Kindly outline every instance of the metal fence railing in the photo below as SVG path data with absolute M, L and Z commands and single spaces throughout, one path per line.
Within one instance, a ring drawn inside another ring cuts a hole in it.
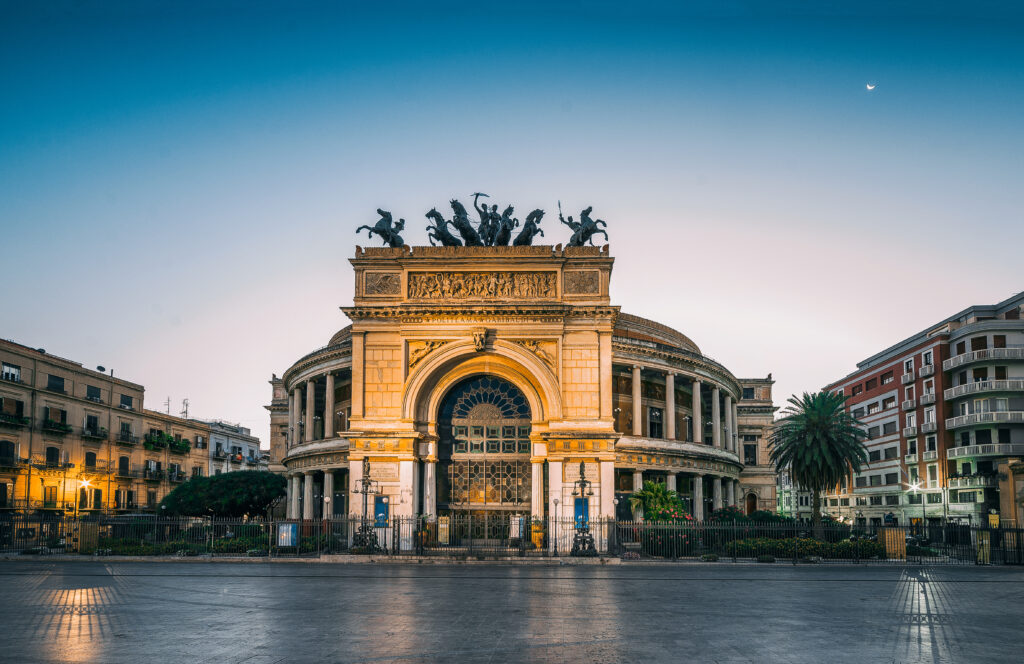
M 42 555 L 57 553 L 147 556 L 314 556 L 340 554 L 371 554 L 381 556 L 436 556 L 460 559 L 508 557 L 519 558 L 598 556 L 637 560 L 925 564 L 1024 564 L 1024 530 L 1016 528 L 989 528 L 955 524 L 902 527 L 826 525 L 815 531 L 806 523 L 712 522 L 656 522 L 605 520 L 539 519 L 521 515 L 464 513 L 437 517 L 394 517 L 386 519 L 351 517 L 323 520 L 267 520 L 176 517 L 166 518 L 147 514 L 91 515 L 79 519 L 60 515 L 36 515 L 0 512 L 0 554 Z

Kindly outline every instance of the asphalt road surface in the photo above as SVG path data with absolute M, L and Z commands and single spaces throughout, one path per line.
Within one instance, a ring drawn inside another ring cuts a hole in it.
M 194 662 L 264 664 L 282 662 L 822 662 L 1009 662 L 1024 658 L 1024 568 L 943 568 L 703 564 L 622 566 L 383 565 L 71 562 L 0 562 L 0 662 L 96 662 L 109 663 Z

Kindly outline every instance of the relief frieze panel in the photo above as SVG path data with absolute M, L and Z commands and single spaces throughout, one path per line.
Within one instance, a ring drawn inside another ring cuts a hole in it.
M 367 296 L 380 295 L 401 295 L 401 277 L 399 273 L 369 272 L 364 273 L 364 285 L 363 294 Z
M 567 294 L 582 295 L 596 295 L 600 294 L 600 273 L 596 270 L 572 270 L 564 272 L 564 291 Z
M 408 298 L 413 299 L 475 299 L 494 298 L 514 300 L 531 299 L 551 299 L 557 297 L 556 273 L 552 271 L 495 271 L 493 272 L 410 272 L 408 278 Z
M 408 368 L 411 370 L 423 359 L 433 351 L 447 343 L 445 340 L 428 340 L 422 341 L 416 340 L 408 342 Z
M 513 339 L 512 341 L 530 351 L 542 360 L 546 364 L 553 369 L 555 368 L 555 343 L 530 339 Z

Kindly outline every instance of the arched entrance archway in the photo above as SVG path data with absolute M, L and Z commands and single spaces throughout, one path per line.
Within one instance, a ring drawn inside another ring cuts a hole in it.
M 481 525 L 485 522 L 494 524 L 487 529 L 507 529 L 511 516 L 529 516 L 531 506 L 530 407 L 523 393 L 509 381 L 490 375 L 475 375 L 462 380 L 452 387 L 442 400 L 438 417 L 438 466 L 437 479 L 438 515 L 459 518 L 477 518 Z M 507 535 L 496 531 L 487 533 L 474 533 L 474 537 L 499 538 Z
M 748 515 L 752 514 L 755 511 L 757 511 L 757 506 L 758 500 L 756 494 L 751 493 L 746 496 L 745 503 L 745 513 Z

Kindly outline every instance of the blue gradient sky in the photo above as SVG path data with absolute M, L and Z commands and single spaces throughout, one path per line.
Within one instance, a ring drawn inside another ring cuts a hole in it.
M 425 243 L 423 212 L 479 190 L 524 212 L 543 206 L 548 240 L 562 243 L 569 235 L 554 224 L 557 199 L 574 213 L 587 204 L 609 223 L 614 256 L 613 300 L 627 310 L 677 327 L 740 376 L 776 375 L 778 400 L 850 372 L 855 362 L 970 304 L 996 302 L 1022 289 L 1024 102 L 1024 13 L 1012 3 L 856 3 L 800 9 L 805 3 L 716 2 L 702 6 L 588 2 L 514 5 L 495 10 L 450 3 L 427 8 L 388 2 L 371 11 L 323 4 L 137 2 L 4 4 L 0 24 L 0 273 L 8 287 L 0 335 L 94 366 L 99 363 L 146 385 L 148 408 L 189 397 L 192 415 L 239 420 L 267 440 L 268 379 L 347 323 L 337 308 L 352 300 L 350 265 L 356 225 L 373 222 L 379 205 L 410 221 L 409 244 Z

